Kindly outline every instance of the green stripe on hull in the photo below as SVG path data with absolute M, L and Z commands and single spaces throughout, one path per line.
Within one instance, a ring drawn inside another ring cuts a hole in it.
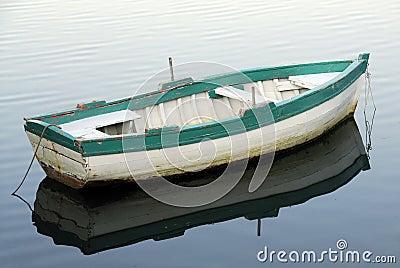
M 259 107 L 246 111 L 243 116 L 230 118 L 230 119 L 217 122 L 209 122 L 191 126 L 186 126 L 181 129 L 173 128 L 157 130 L 152 130 L 148 133 L 124 135 L 124 142 L 120 136 L 94 140 L 78 140 L 61 130 L 55 131 L 46 131 L 44 137 L 75 151 L 82 152 L 83 156 L 91 156 L 148 150 L 152 150 L 196 143 L 200 142 L 204 139 L 216 139 L 249 131 L 277 122 L 281 121 L 313 108 L 333 98 L 345 90 L 365 72 L 368 61 L 360 55 L 359 61 L 341 61 L 278 67 L 242 71 L 242 74 L 233 73 L 209 77 L 204 80 L 166 91 L 158 91 L 129 98 L 109 103 L 61 113 L 36 117 L 31 119 L 43 120 L 40 124 L 36 122 L 28 120 L 25 129 L 39 136 L 46 124 L 61 124 L 105 113 L 127 109 L 129 103 L 129 108 L 138 109 L 167 101 L 202 92 L 224 85 L 232 85 L 250 82 L 244 80 L 247 76 L 253 81 L 267 80 L 275 78 L 283 78 L 288 76 L 329 72 L 342 72 L 333 84 L 324 84 L 286 101 L 281 102 L 277 104 L 269 103 L 267 107 Z M 268 116 L 269 109 L 273 115 Z
M 75 151 L 80 153 L 79 149 L 76 144 L 76 140 L 73 136 L 58 128 L 54 126 L 49 126 L 46 130 L 43 136 L 43 138 L 47 139 L 58 144 Z M 40 137 L 42 134 L 44 129 L 48 124 L 44 122 L 36 120 L 30 120 L 26 122 L 25 127 L 24 125 L 25 130 L 36 135 Z

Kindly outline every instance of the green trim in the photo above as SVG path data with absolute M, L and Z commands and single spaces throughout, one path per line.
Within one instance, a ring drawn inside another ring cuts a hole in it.
M 359 54 L 358 59 L 359 60 L 364 60 L 368 61 L 369 59 L 370 54 L 368 53 L 362 53 L 364 54 Z
M 254 82 L 264 80 L 268 80 L 278 78 L 286 78 L 290 76 L 310 74 L 333 72 L 341 72 L 354 62 L 353 60 L 345 60 L 343 61 L 339 61 L 325 62 L 302 64 L 295 65 L 274 67 L 262 68 L 249 69 L 238 72 L 229 73 L 220 75 L 210 76 L 203 80 L 205 82 L 211 83 L 219 85 L 232 85 L 237 84 L 248 83 L 249 79 Z
M 168 82 L 161 84 L 161 91 L 163 90 L 175 88 L 175 87 L 187 85 L 193 83 L 194 81 L 193 79 L 189 77 L 190 78 L 186 78 L 174 81 Z
M 365 72 L 367 65 L 367 61 L 357 61 L 353 63 L 337 77 L 330 81 L 291 99 L 277 103 L 276 112 L 276 121 L 280 121 L 301 113 L 312 108 L 317 106 L 340 94 L 352 84 Z
M 208 93 L 209 97 L 215 99 L 222 98 L 222 96 L 216 93 L 215 90 L 216 89 L 212 89 L 208 91 Z
M 54 126 L 49 126 L 45 131 L 43 137 L 47 139 L 77 152 L 80 152 L 78 147 L 76 145 L 76 141 L 75 137 L 74 137 L 68 133 Z M 41 121 L 35 120 L 30 120 L 28 121 L 27 121 L 24 127 L 25 130 L 38 136 L 41 136 L 45 127 L 49 125 L 49 124 Z
M 76 151 L 82 151 L 83 156 L 90 156 L 158 149 L 201 142 L 204 138 L 215 139 L 238 134 L 280 121 L 303 112 L 317 106 L 341 93 L 357 80 L 360 75 L 365 72 L 368 62 L 367 54 L 362 54 L 358 60 L 352 61 L 343 61 L 327 62 L 246 70 L 239 73 L 232 73 L 212 76 L 200 81 L 176 87 L 170 90 L 157 91 L 109 103 L 102 102 L 86 106 L 81 109 L 36 117 L 36 121 L 28 120 L 26 130 L 40 136 L 44 123 L 37 120 L 42 120 L 48 123 L 62 124 L 68 122 L 105 113 L 126 109 L 138 109 L 182 97 L 206 91 L 210 91 L 222 85 L 234 85 L 256 81 L 287 77 L 291 75 L 298 75 L 329 72 L 343 72 L 340 75 L 328 82 L 291 99 L 277 104 L 270 103 L 266 106 L 259 107 L 244 111 L 243 116 L 235 117 L 221 121 L 204 123 L 192 126 L 185 126 L 179 129 L 173 127 L 156 130 L 150 130 L 146 133 L 128 135 L 124 136 L 125 141 L 119 136 L 102 139 L 77 141 L 70 135 L 62 131 L 55 135 L 51 132 L 45 133 L 44 137 Z

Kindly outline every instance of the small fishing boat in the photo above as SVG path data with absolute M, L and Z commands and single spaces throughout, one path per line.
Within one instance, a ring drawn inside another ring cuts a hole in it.
M 210 76 L 200 80 L 186 78 L 161 84 L 159 89 L 143 94 L 111 102 L 95 101 L 78 105 L 73 109 L 56 113 L 25 118 L 25 129 L 38 161 L 48 176 L 74 188 L 114 181 L 144 180 L 156 176 L 167 176 L 214 167 L 233 161 L 254 157 L 267 153 L 288 149 L 314 139 L 330 129 L 355 111 L 364 74 L 368 64 L 369 54 L 360 54 L 356 59 L 302 64 L 275 67 L 259 68 Z M 199 154 L 199 145 L 202 149 Z
M 132 184 L 120 186 L 111 189 L 97 188 L 78 191 L 48 178 L 41 182 L 37 191 L 32 218 L 38 233 L 51 237 L 56 245 L 68 245 L 80 248 L 84 254 L 93 254 L 97 252 L 141 242 L 148 239 L 163 240 L 183 235 L 187 229 L 243 217 L 249 220 L 277 217 L 281 208 L 302 204 L 311 199 L 334 191 L 346 184 L 361 172 L 370 169 L 369 161 L 357 125 L 353 118 L 349 118 L 319 139 L 315 140 L 303 147 L 294 150 L 289 154 L 278 155 L 274 160 L 274 164 L 265 181 L 255 192 L 249 193 L 247 189 L 257 166 L 255 161 L 251 162 L 242 179 L 232 191 L 217 201 L 203 206 L 186 208 L 171 206 L 157 201 Z M 196 178 L 184 175 L 189 185 L 197 185 L 198 181 L 207 182 L 215 180 L 219 172 L 215 168 L 206 171 Z

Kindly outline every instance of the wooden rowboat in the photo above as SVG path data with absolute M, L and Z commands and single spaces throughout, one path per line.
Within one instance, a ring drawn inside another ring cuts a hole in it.
M 356 124 L 353 118 L 349 118 L 324 136 L 289 154 L 277 156 L 265 182 L 254 193 L 249 193 L 247 189 L 257 166 L 252 162 L 239 183 L 230 193 L 213 203 L 199 207 L 185 208 L 170 206 L 157 201 L 136 187 L 126 185 L 122 187 L 93 189 L 78 191 L 47 178 L 42 181 L 37 191 L 32 218 L 38 233 L 51 237 L 56 245 L 68 245 L 80 248 L 84 254 L 91 254 L 109 249 L 137 243 L 148 239 L 163 240 L 183 235 L 188 229 L 242 217 L 252 220 L 278 216 L 280 208 L 301 204 L 311 199 L 334 191 L 349 182 L 359 173 L 370 168 L 369 162 Z M 200 178 L 190 181 L 189 184 L 197 184 L 197 180 L 213 181 L 219 172 L 212 169 L 204 172 Z M 186 182 L 191 178 L 183 178 Z
M 189 78 L 162 84 L 159 89 L 152 92 L 111 102 L 101 101 L 80 104 L 74 109 L 56 113 L 25 118 L 25 130 L 39 162 L 48 176 L 75 188 L 80 188 L 86 185 L 123 180 L 145 180 L 153 176 L 167 176 L 217 166 L 229 162 L 257 156 L 265 153 L 284 150 L 302 144 L 319 136 L 337 124 L 355 111 L 364 74 L 368 64 L 369 54 L 360 54 L 356 59 L 253 69 L 232 73 L 211 76 L 198 81 Z M 204 149 L 200 155 L 198 148 L 200 144 Z M 237 144 L 232 146 L 232 140 Z

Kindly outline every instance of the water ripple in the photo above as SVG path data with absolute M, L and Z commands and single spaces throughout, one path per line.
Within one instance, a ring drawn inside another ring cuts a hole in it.
M 234 249 L 229 245 L 224 252 L 209 247 L 210 228 L 205 226 L 197 238 L 193 235 L 158 243 L 145 243 L 96 255 L 91 258 L 83 258 L 77 249 L 54 245 L 51 239 L 36 233 L 26 207 L 8 196 L 20 179 L 33 153 L 23 130 L 23 117 L 72 108 L 78 103 L 99 99 L 115 99 L 133 94 L 142 82 L 167 66 L 167 58 L 172 55 L 176 64 L 194 61 L 218 62 L 239 69 L 323 60 L 353 58 L 360 52 L 371 52 L 371 71 L 373 75 L 373 87 L 378 110 L 375 154 L 381 157 L 372 159 L 373 173 L 367 173 L 358 185 L 364 185 L 366 193 L 364 199 L 372 193 L 385 205 L 392 204 L 390 209 L 372 204 L 367 210 L 389 215 L 400 204 L 395 199 L 395 168 L 388 172 L 397 157 L 396 134 L 400 128 L 398 113 L 397 65 L 400 59 L 398 50 L 400 29 L 398 25 L 400 1 L 388 0 L 381 1 L 339 0 L 319 2 L 311 0 L 297 1 L 283 1 L 279 0 L 246 2 L 237 0 L 173 1 L 140 0 L 136 1 L 103 1 L 3 0 L 0 4 L 0 110 L 3 126 L 8 126 L 0 134 L 1 145 L 0 168 L 3 177 L 0 182 L 3 209 L 0 218 L 0 229 L 3 241 L 0 252 L 3 267 L 47 266 L 67 267 L 72 264 L 103 267 L 121 262 L 122 257 L 132 265 L 146 263 L 151 260 L 159 266 L 166 264 L 164 258 L 154 258 L 155 251 L 170 255 L 172 242 L 179 250 L 191 248 L 202 239 L 207 240 L 203 255 L 216 257 Z M 338 226 L 332 216 L 337 212 L 345 219 L 356 219 L 351 208 L 351 202 L 318 200 L 321 219 L 315 217 L 313 225 L 309 225 L 315 207 L 302 206 L 309 211 L 286 211 L 270 227 L 271 243 L 306 240 L 302 234 L 316 234 L 310 226 Z M 45 175 L 36 162 L 21 192 L 33 204 L 38 185 Z M 346 224 L 346 232 L 357 234 L 363 245 L 371 239 L 382 239 L 378 232 L 366 235 L 358 228 L 360 221 L 353 225 Z M 239 230 L 232 222 L 224 224 L 233 230 L 212 235 L 216 239 L 226 242 Z M 388 223 L 384 240 L 392 246 L 394 239 L 389 233 L 398 233 L 398 225 Z M 299 220 L 303 229 L 292 236 L 282 235 L 281 228 L 289 230 Z M 379 217 L 363 214 L 373 226 L 380 226 L 383 221 Z M 242 258 L 241 253 L 226 259 L 224 266 L 238 266 L 235 257 Z M 249 239 L 247 248 L 256 250 L 255 241 Z M 246 230 L 254 227 L 251 222 L 242 224 Z M 188 256 L 199 257 L 194 249 Z M 358 200 L 348 193 L 347 200 Z M 391 191 L 390 202 L 384 196 Z M 132 257 L 133 250 L 141 253 Z M 333 209 L 324 212 L 328 206 Z M 306 213 L 309 218 L 300 217 Z

